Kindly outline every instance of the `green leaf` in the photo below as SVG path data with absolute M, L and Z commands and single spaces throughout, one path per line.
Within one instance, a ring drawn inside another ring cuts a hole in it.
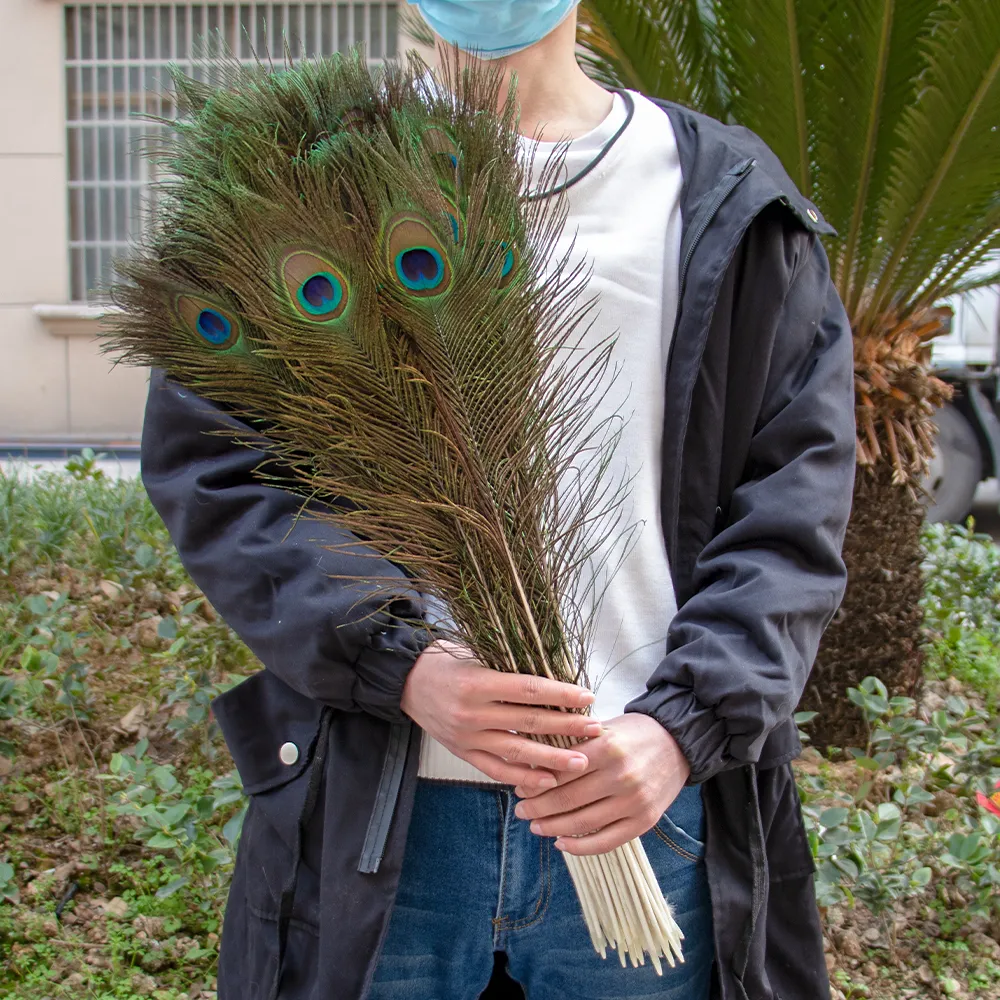
M 172 616 L 166 616 L 157 624 L 157 633 L 160 638 L 172 640 L 176 638 L 178 633 L 178 625 L 176 619 Z
M 152 776 L 153 780 L 162 791 L 167 792 L 173 791 L 178 785 L 178 781 L 171 768 L 167 766 L 161 765 L 153 769 Z
M 877 830 L 877 826 L 875 822 L 867 812 L 859 812 L 858 817 L 861 831 L 866 840 L 871 841 L 876 840 Z
M 47 614 L 50 606 L 47 598 L 41 595 L 36 594 L 28 597 L 24 603 L 26 608 L 29 612 L 37 617 L 41 617 Z
M 898 806 L 893 803 L 880 803 L 877 807 L 876 812 L 879 822 L 898 821 L 901 819 L 901 812 Z
M 245 808 L 239 811 L 224 825 L 222 833 L 225 840 L 235 849 L 238 843 L 242 827 L 246 812 Z
M 147 543 L 142 543 L 136 549 L 134 553 L 135 562 L 143 569 L 148 569 L 156 563 L 157 557 L 153 548 Z
M 156 832 L 147 842 L 147 846 L 154 849 L 166 850 L 175 849 L 178 845 L 178 841 L 173 837 L 162 832 Z
M 155 896 L 160 899 L 166 898 L 174 894 L 181 889 L 188 885 L 190 880 L 187 876 L 182 876 L 175 879 L 158 889 Z
M 820 814 L 819 821 L 822 826 L 828 829 L 834 827 L 841 826 L 847 819 L 849 815 L 849 809 L 841 807 L 834 807 L 826 810 Z
M 845 857 L 839 856 L 832 862 L 841 873 L 852 879 L 857 879 L 860 874 L 860 869 L 857 863 L 853 859 Z
M 160 818 L 162 825 L 168 828 L 172 828 L 178 825 L 187 816 L 190 811 L 190 805 L 186 802 L 182 802 L 168 807 L 162 814 Z
M 819 713 L 814 711 L 810 711 L 808 712 L 797 712 L 794 716 L 794 722 L 798 725 L 806 725 L 819 715 Z
M 928 885 L 932 876 L 932 869 L 926 866 L 916 869 L 911 876 L 911 882 L 914 886 L 923 887 Z

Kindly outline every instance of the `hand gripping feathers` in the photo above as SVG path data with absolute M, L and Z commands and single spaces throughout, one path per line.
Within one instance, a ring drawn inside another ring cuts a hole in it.
M 168 136 L 158 156 L 166 177 L 154 226 L 133 255 L 119 262 L 111 298 L 121 309 L 106 334 L 105 349 L 129 363 L 160 367 L 174 380 L 237 413 L 266 435 L 265 447 L 287 472 L 281 484 L 325 505 L 323 514 L 363 539 L 370 553 L 401 565 L 417 590 L 448 611 L 434 632 L 460 642 L 485 666 L 585 684 L 589 616 L 580 595 L 593 594 L 595 540 L 614 530 L 621 488 L 601 478 L 616 435 L 593 417 L 613 345 L 583 346 L 589 311 L 583 271 L 552 257 L 566 214 L 558 199 L 526 200 L 513 100 L 500 101 L 500 76 L 488 67 L 453 72 L 437 81 L 417 58 L 374 74 L 357 53 L 281 69 L 220 64 L 224 84 L 213 88 L 174 73 L 182 117 L 164 124 Z M 621 962 L 680 958 L 680 935 L 637 840 L 601 858 L 567 858 L 595 949 L 617 948 Z M 366 578 L 358 587 L 375 588 L 387 582 Z

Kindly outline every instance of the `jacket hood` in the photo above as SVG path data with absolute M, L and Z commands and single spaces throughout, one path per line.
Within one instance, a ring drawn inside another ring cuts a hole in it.
M 742 126 L 728 125 L 672 102 L 655 100 L 669 117 L 676 137 L 684 180 L 682 188 L 682 215 L 686 221 L 694 216 L 705 198 L 711 194 L 723 176 L 745 161 L 754 160 L 753 173 L 742 186 L 742 195 L 760 205 L 776 201 L 787 206 L 805 229 L 820 235 L 835 235 L 836 231 L 824 218 L 817 207 L 799 191 L 775 154 L 759 136 Z

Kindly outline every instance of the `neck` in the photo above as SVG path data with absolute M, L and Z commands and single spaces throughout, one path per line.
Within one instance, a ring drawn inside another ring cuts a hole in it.
M 570 139 L 586 134 L 602 122 L 611 111 L 613 97 L 588 77 L 578 64 L 575 53 L 576 17 L 575 11 L 547 36 L 526 49 L 495 61 L 503 73 L 502 101 L 506 101 L 508 86 L 512 77 L 516 77 L 516 96 L 521 134 L 547 141 Z M 473 55 L 459 53 L 460 66 L 478 61 Z

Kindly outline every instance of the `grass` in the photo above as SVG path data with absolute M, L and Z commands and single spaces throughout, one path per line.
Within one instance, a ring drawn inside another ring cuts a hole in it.
M 245 804 L 233 766 L 208 709 L 212 696 L 260 667 L 188 579 L 140 484 L 103 477 L 89 455 L 64 474 L 0 475 L 0 994 L 26 1000 L 214 1000 L 219 937 L 227 887 Z M 995 842 L 977 862 L 942 860 L 949 835 L 978 828 L 970 782 L 993 780 L 991 747 L 1000 737 L 978 714 L 996 706 L 1000 636 L 1000 559 L 994 546 L 967 529 L 928 533 L 928 701 L 905 719 L 950 712 L 959 694 L 976 710 L 931 754 L 926 731 L 907 751 L 933 791 L 931 804 L 917 802 L 914 814 L 937 828 L 910 857 L 906 823 L 901 829 L 901 849 L 867 850 L 873 869 L 821 888 L 830 895 L 823 911 L 835 997 L 895 1000 L 954 997 L 1000 998 L 1000 920 L 990 901 L 980 906 L 977 878 L 999 859 Z M 844 755 L 828 758 L 811 751 L 799 771 L 807 811 L 879 803 L 900 789 L 904 767 L 888 760 L 863 795 L 865 766 Z M 972 777 L 930 766 L 955 748 L 954 739 L 966 739 Z M 913 883 L 894 897 L 899 871 L 933 865 L 933 878 L 925 888 Z M 849 845 L 864 832 L 845 819 L 837 829 Z M 820 828 L 815 837 L 817 852 L 831 832 Z

